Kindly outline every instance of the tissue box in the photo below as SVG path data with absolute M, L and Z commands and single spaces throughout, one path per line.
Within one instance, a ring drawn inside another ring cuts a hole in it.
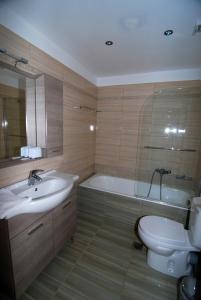
M 29 155 L 29 146 L 24 146 L 20 148 L 20 153 L 21 157 L 28 157 Z
M 41 147 L 30 147 L 29 150 L 29 155 L 28 153 L 29 158 L 33 158 L 31 159 L 42 157 L 42 151 Z
M 42 151 L 41 147 L 25 146 L 23 147 L 21 147 L 21 157 L 28 157 L 33 159 L 36 158 L 42 157 Z

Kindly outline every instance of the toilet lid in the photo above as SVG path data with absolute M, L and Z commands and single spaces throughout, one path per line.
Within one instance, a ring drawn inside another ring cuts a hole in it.
M 171 220 L 167 218 L 155 216 L 146 216 L 141 219 L 139 225 L 142 231 L 146 234 L 157 240 L 171 244 L 178 245 L 184 245 L 186 241 L 185 235 L 185 231 L 183 225 L 175 221 Z

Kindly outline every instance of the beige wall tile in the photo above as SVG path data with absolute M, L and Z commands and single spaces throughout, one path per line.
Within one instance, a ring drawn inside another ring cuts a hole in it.
M 170 168 L 175 172 L 186 173 L 190 175 L 201 176 L 200 132 L 201 120 L 201 103 L 200 99 L 201 81 L 189 81 L 146 84 L 134 84 L 97 88 L 85 79 L 4 27 L 0 26 L 1 47 L 5 48 L 15 54 L 29 59 L 29 71 L 42 73 L 44 72 L 64 81 L 64 155 L 57 158 L 39 160 L 35 162 L 29 162 L 20 166 L 11 167 L 0 170 L 0 187 L 27 177 L 29 170 L 37 166 L 45 169 L 54 168 L 73 173 L 78 173 L 83 178 L 94 172 L 94 162 L 96 162 L 96 170 L 104 170 L 108 173 L 130 178 L 136 174 L 135 169 L 151 172 L 157 165 Z M 143 147 L 148 142 L 152 142 L 156 145 L 170 145 L 195 148 L 197 153 L 186 154 L 163 152 L 144 151 Z M 186 129 L 186 137 L 167 137 L 164 133 L 165 126 L 179 126 Z M 88 106 L 99 111 L 96 118 L 96 112 L 88 112 L 76 110 L 73 106 Z M 97 133 L 88 131 L 91 124 L 97 125 Z M 95 102 L 98 94 L 98 103 Z M 197 165 L 197 173 L 194 171 Z M 95 151 L 95 140 L 96 142 L 96 154 Z
M 98 88 L 98 97 L 99 99 L 104 98 L 108 99 L 109 98 L 118 99 L 116 98 L 121 98 L 123 95 L 123 86 L 110 86 L 108 87 L 102 87 Z
M 98 113 L 97 120 L 96 153 L 96 170 L 104 170 L 109 174 L 123 174 L 127 177 L 136 175 L 133 169 L 137 169 L 138 174 L 149 174 L 146 180 L 150 180 L 150 175 L 156 167 L 164 167 L 172 170 L 173 174 L 185 174 L 189 176 L 196 176 L 196 169 L 197 164 L 201 165 L 200 159 L 201 117 L 201 81 L 185 81 L 183 82 L 176 82 L 145 84 L 136 84 L 118 86 L 104 87 L 98 89 L 98 106 L 102 112 Z M 144 146 L 172 147 L 181 148 L 191 148 L 197 151 L 192 153 L 155 150 L 146 150 Z M 182 129 L 186 130 L 185 135 L 179 134 L 177 136 L 165 133 L 166 127 Z M 105 145 L 111 144 L 116 146 L 114 157 L 111 157 L 111 153 Z M 178 185 L 175 180 L 175 176 L 171 176 L 171 181 Z
M 1 47 L 6 49 L 16 55 L 26 57 L 29 61 L 29 65 L 25 67 L 27 68 L 36 74 L 42 73 L 46 73 L 64 81 L 64 107 L 63 111 L 64 123 L 64 152 L 63 156 L 39 160 L 12 167 L 0 169 L 0 187 L 4 186 L 17 181 L 27 178 L 29 171 L 35 168 L 41 168 L 45 170 L 50 169 L 59 169 L 68 172 L 80 175 L 81 180 L 87 177 L 94 172 L 95 152 L 95 132 L 91 132 L 88 127 L 92 124 L 95 125 L 96 121 L 96 112 L 90 112 L 80 111 L 73 108 L 75 106 L 88 106 L 96 110 L 96 104 L 97 90 L 96 86 L 89 82 L 85 79 L 60 63 L 42 51 L 21 38 L 4 27 L 0 25 L 0 33 Z

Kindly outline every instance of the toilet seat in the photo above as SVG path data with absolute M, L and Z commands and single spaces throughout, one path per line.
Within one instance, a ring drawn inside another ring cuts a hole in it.
M 153 216 L 145 216 L 147 217 L 143 217 L 140 221 L 140 227 L 143 232 L 153 238 L 157 240 L 162 242 L 169 243 L 177 245 L 185 245 L 185 237 L 183 225 L 177 222 L 163 217 Z
M 196 248 L 191 245 L 191 244 L 189 240 L 187 230 L 185 230 L 182 224 L 164 217 L 154 216 L 145 216 L 140 220 L 139 224 L 139 228 L 143 235 L 152 240 L 159 245 L 163 246 L 161 247 L 166 247 L 170 249 L 181 250 L 190 250 L 192 251 Z

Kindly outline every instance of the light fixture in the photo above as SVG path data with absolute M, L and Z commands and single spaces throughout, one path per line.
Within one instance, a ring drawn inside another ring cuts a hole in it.
M 167 36 L 169 36 L 173 34 L 173 30 L 169 29 L 165 31 L 164 30 L 164 35 Z
M 112 46 L 113 45 L 113 41 L 111 41 L 109 40 L 104 43 L 108 46 Z
M 175 128 L 166 127 L 164 130 L 164 133 L 169 134 L 185 134 L 186 132 L 186 130 L 185 129 Z
M 7 120 L 3 120 L 2 123 L 2 128 L 7 128 L 8 126 L 8 121 Z
M 90 125 L 89 129 L 90 127 L 90 131 L 93 131 L 91 132 L 95 131 L 95 126 L 94 125 Z
M 178 129 L 178 133 L 185 134 L 186 132 L 186 130 L 184 129 Z
M 28 60 L 22 57 L 15 56 L 15 55 L 7 51 L 7 49 L 1 48 L 0 49 L 0 53 L 12 58 L 15 60 L 15 67 L 16 67 L 18 63 L 28 64 Z

